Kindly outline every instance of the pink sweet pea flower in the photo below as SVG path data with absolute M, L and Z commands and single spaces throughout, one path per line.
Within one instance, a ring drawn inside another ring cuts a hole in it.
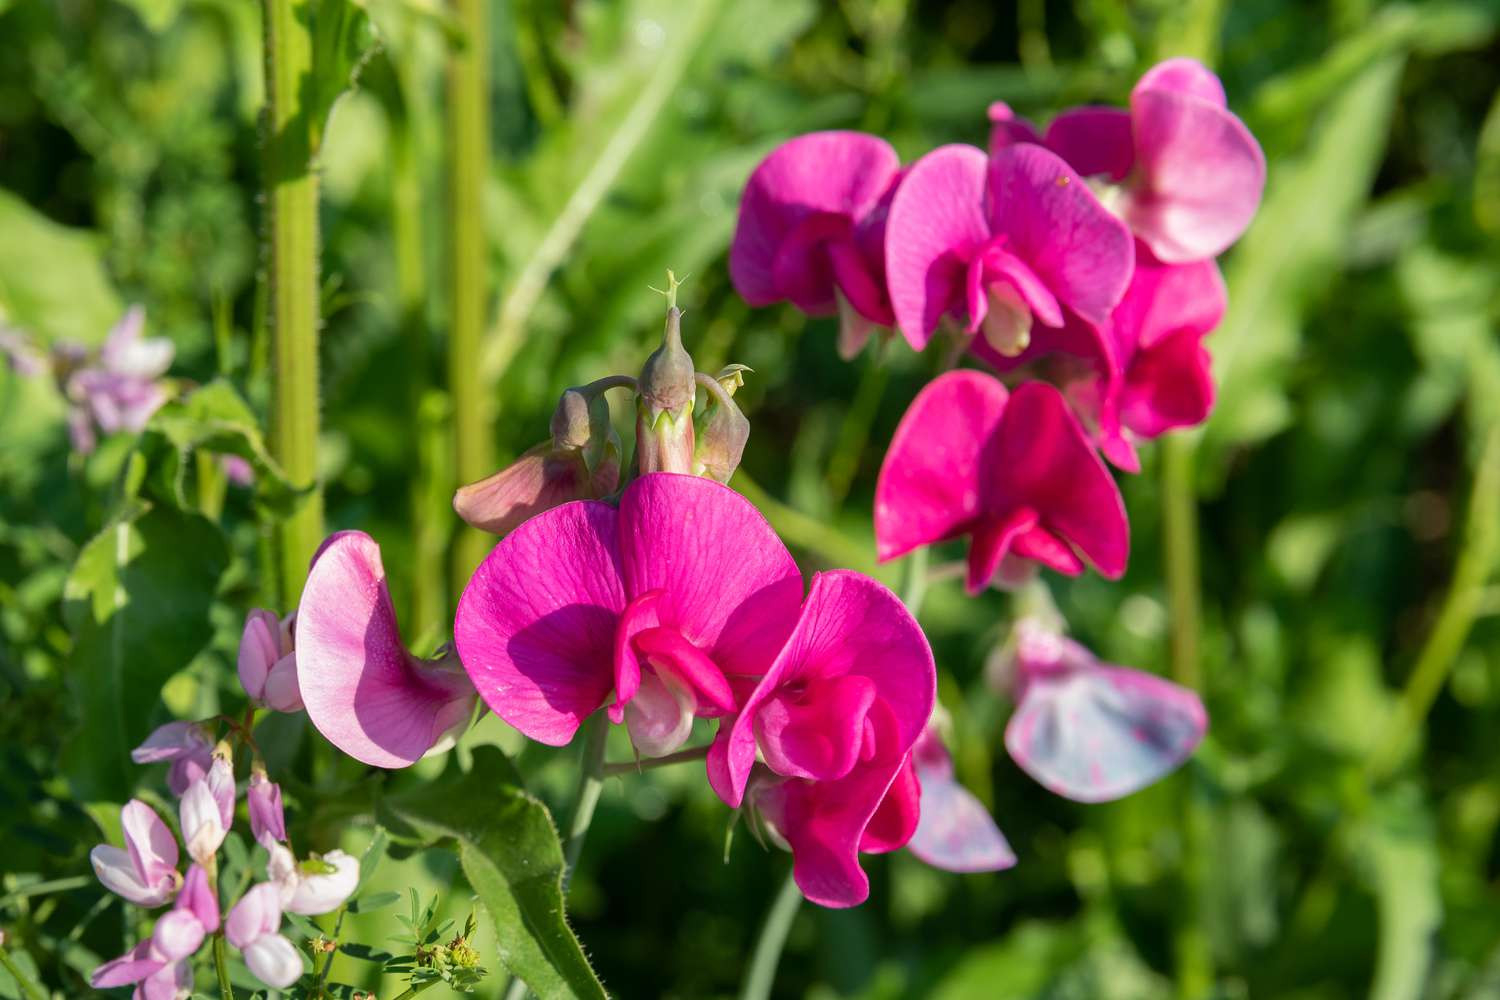
M 168 338 L 143 338 L 145 315 L 142 306 L 132 306 L 110 332 L 94 357 L 67 344 L 54 351 L 54 365 L 71 406 L 68 422 L 75 450 L 87 454 L 96 446 L 95 428 L 108 434 L 120 430 L 138 431 L 167 400 L 168 392 L 159 380 L 171 363 L 175 348 Z
M 921 545 L 970 534 L 968 586 L 971 593 L 981 592 L 996 576 L 1007 556 L 1033 561 L 1070 576 L 1081 572 L 1086 558 L 1106 577 L 1118 578 L 1125 569 L 1129 546 L 1128 526 L 1120 492 L 1059 391 L 1045 383 L 1026 382 L 1010 394 L 995 377 L 968 370 L 948 372 L 923 388 L 901 420 L 883 463 L 876 488 L 875 531 L 880 560 L 891 560 Z
M 174 907 L 158 920 L 151 937 L 151 949 L 154 954 L 170 962 L 182 962 L 195 954 L 207 935 L 218 929 L 220 918 L 217 900 L 209 885 L 206 872 L 196 864 L 190 867 Z
M 283 712 L 296 712 L 304 707 L 301 696 L 293 638 L 294 615 L 282 620 L 269 610 L 254 609 L 247 616 L 238 652 L 237 669 L 242 686 L 252 702 Z
M 893 325 L 894 319 L 886 290 L 884 248 L 886 213 L 900 174 L 899 157 L 885 140 L 859 132 L 829 131 L 798 136 L 776 148 L 760 163 L 747 182 L 730 253 L 730 272 L 735 288 L 750 305 L 760 307 L 787 300 L 809 316 L 840 314 L 839 351 L 847 359 L 858 353 L 875 327 Z
M 302 976 L 303 963 L 299 953 L 290 941 L 279 933 L 282 911 L 277 887 L 271 883 L 260 883 L 249 889 L 230 911 L 225 921 L 225 936 L 229 943 L 240 950 L 250 972 L 264 984 L 276 989 L 285 989 Z
M 181 1000 L 191 994 L 193 980 L 190 962 L 183 960 L 170 960 L 157 949 L 152 939 L 145 939 L 124 955 L 99 966 L 90 977 L 90 985 L 96 989 L 108 989 L 135 984 L 131 1000 Z
M 1080 802 L 1111 801 L 1139 791 L 1177 768 L 1198 746 L 1207 728 L 1207 715 L 1196 693 L 1149 673 L 1101 663 L 1085 647 L 1030 619 L 1017 624 L 1011 684 L 1018 707 L 1006 727 L 1005 744 L 1012 758 L 1028 774 L 1055 794 Z
M 131 751 L 132 760 L 139 764 L 170 762 L 167 781 L 172 794 L 181 796 L 195 779 L 205 776 L 212 761 L 213 744 L 206 728 L 197 722 L 179 721 L 166 724 L 153 731 L 142 744 Z
M 263 768 L 257 765 L 252 767 L 247 790 L 247 803 L 253 839 L 262 844 L 268 839 L 272 841 L 285 841 L 286 834 L 282 795 L 279 785 L 271 781 Z
M 795 623 L 803 585 L 796 563 L 761 514 L 739 494 L 706 478 L 655 472 L 638 478 L 624 491 L 618 508 L 596 501 L 573 501 L 533 517 L 501 541 L 472 576 L 458 605 L 454 638 L 461 658 L 482 698 L 501 718 L 535 741 L 557 746 L 568 743 L 584 718 L 605 704 L 613 687 L 612 720 L 624 721 L 642 752 L 663 753 L 681 743 L 693 716 L 717 717 L 733 713 L 740 697 L 770 665 Z
M 951 145 L 936 149 L 911 166 L 893 197 L 886 230 L 886 267 L 892 306 L 897 324 L 914 349 L 922 350 L 944 316 L 963 317 L 969 333 L 979 333 L 1001 355 L 1015 356 L 1029 347 L 1036 324 L 1051 330 L 1062 328 L 1069 309 L 1091 323 L 1103 321 L 1126 289 L 1133 263 L 1133 243 L 1125 226 L 1107 211 L 1076 172 L 1059 157 L 1036 145 L 1018 144 L 989 157 L 971 146 Z
M 1213 73 L 1192 59 L 1178 58 L 1162 62 L 1143 75 L 1132 92 L 1129 110 L 1101 107 L 1082 107 L 1059 115 L 1049 126 L 1042 141 L 1082 175 L 1118 185 L 1116 209 L 1132 230 L 1165 263 L 1179 263 L 1209 259 L 1224 251 L 1241 236 L 1257 209 L 1264 186 L 1266 166 L 1261 148 L 1244 124 L 1229 111 L 1221 83 Z M 1012 147 L 1016 142 L 1035 142 L 1035 134 L 1003 105 L 992 106 L 992 153 Z
M 426 754 L 452 744 L 471 719 L 476 695 L 466 675 L 451 654 L 429 662 L 409 654 L 400 635 L 377 542 L 361 531 L 343 531 L 329 537 L 316 554 L 298 606 L 295 643 L 300 690 L 309 718 L 327 740 L 352 757 L 373 767 L 394 768 L 409 766 Z
M 868 897 L 868 881 L 858 863 L 857 853 L 892 850 L 907 842 L 916 824 L 915 783 L 910 781 L 909 795 L 889 794 L 933 708 L 936 679 L 931 650 L 922 631 L 900 600 L 880 583 L 852 571 L 831 571 L 816 575 L 792 635 L 730 725 L 722 726 L 708 756 L 708 775 L 715 790 L 732 808 L 741 805 L 758 752 L 769 770 L 786 781 L 769 783 L 757 802 L 794 852 L 794 876 L 806 897 L 825 906 L 853 906 Z
M 232 824 L 235 798 L 235 785 L 231 765 L 224 758 L 215 756 L 206 775 L 194 781 L 184 793 L 180 802 L 180 824 L 183 838 L 190 856 L 200 865 L 207 865 L 222 844 Z
M 964 873 L 1005 870 L 1017 864 L 1015 854 L 981 802 L 955 779 L 952 759 L 939 737 L 929 728 L 923 731 L 912 751 L 911 764 L 920 788 L 920 820 L 907 848 L 922 861 L 937 868 Z
M 133 799 L 121 808 L 121 823 L 126 845 L 124 849 L 100 844 L 91 850 L 90 859 L 97 877 L 106 888 L 129 901 L 144 907 L 159 906 L 172 898 L 182 884 L 182 877 L 176 870 L 179 853 L 177 844 L 169 828 L 147 804 L 137 799 Z

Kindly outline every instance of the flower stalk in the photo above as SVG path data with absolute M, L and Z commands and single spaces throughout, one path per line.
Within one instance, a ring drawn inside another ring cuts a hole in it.
M 739 994 L 740 1000 L 767 1000 L 770 996 L 785 943 L 803 898 L 792 874 L 789 873 L 769 911 L 757 942 Z
M 323 501 L 318 481 L 319 393 L 319 273 L 317 220 L 318 182 L 312 163 L 312 109 L 308 105 L 305 82 L 313 77 L 312 0 L 264 0 L 265 49 L 267 105 L 264 152 L 264 180 L 269 217 L 267 242 L 273 382 L 270 447 L 292 482 L 313 488 L 299 509 L 277 526 L 275 549 L 282 605 L 295 605 L 309 560 L 323 536 Z

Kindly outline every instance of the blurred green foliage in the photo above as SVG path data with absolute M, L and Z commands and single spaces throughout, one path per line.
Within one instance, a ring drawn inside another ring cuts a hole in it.
M 870 563 L 872 481 L 893 425 L 937 362 L 895 348 L 885 365 L 837 360 L 831 321 L 743 306 L 730 289 L 723 261 L 744 176 L 776 141 L 815 128 L 880 131 L 909 159 L 944 141 L 984 142 L 986 104 L 1001 98 L 1037 119 L 1075 102 L 1122 100 L 1136 74 L 1157 57 L 1190 53 L 1213 63 L 1268 156 L 1270 180 L 1258 221 L 1225 261 L 1232 311 L 1212 338 L 1220 406 L 1206 428 L 1175 442 L 1198 497 L 1199 622 L 1173 620 L 1163 554 L 1163 446 L 1146 448 L 1146 470 L 1124 482 L 1135 542 L 1131 571 L 1118 585 L 1089 577 L 1053 587 L 1076 635 L 1113 661 L 1166 671 L 1172 630 L 1197 628 L 1211 737 L 1184 774 L 1122 803 L 1085 807 L 1054 798 L 1019 774 L 998 745 L 1005 706 L 984 686 L 984 663 L 1009 622 L 1005 595 L 966 599 L 953 581 L 933 585 L 924 614 L 955 726 L 958 773 L 991 806 L 1021 859 L 1013 872 L 957 878 L 900 855 L 871 860 L 872 901 L 854 911 L 801 911 L 777 983 L 782 997 L 1240 997 L 1476 1000 L 1500 995 L 1500 591 L 1494 568 L 1498 498 L 1472 489 L 1500 453 L 1500 9 L 1486 3 L 1112 2 L 601 0 L 493 3 L 493 176 L 481 212 L 492 242 L 496 310 L 482 365 L 498 401 L 497 450 L 510 458 L 540 439 L 561 388 L 638 365 L 659 333 L 658 275 L 688 272 L 686 338 L 701 370 L 737 361 L 755 369 L 739 396 L 755 428 L 737 484 L 767 511 L 808 567 Z M 27 885 L 80 875 L 123 798 L 161 780 L 119 754 L 156 722 L 239 708 L 232 664 L 243 611 L 263 599 L 260 513 L 290 501 L 245 416 L 267 405 L 264 289 L 258 284 L 260 47 L 258 6 L 233 0 L 0 0 L 0 316 L 40 338 L 98 341 L 128 301 L 146 303 L 151 333 L 176 341 L 181 379 L 224 385 L 219 426 L 170 410 L 138 451 L 112 440 L 86 460 L 68 455 L 62 405 L 50 385 L 0 371 L 0 918 L 19 969 L 74 997 L 94 964 L 121 951 L 139 919 L 88 885 L 29 895 Z M 367 0 L 379 48 L 323 139 L 324 457 L 330 528 L 361 527 L 381 540 L 401 616 L 435 646 L 455 595 L 411 568 L 451 532 L 445 460 L 442 57 L 454 34 L 442 7 L 417 0 Z M 724 852 L 726 813 L 691 766 L 609 782 L 570 894 L 571 921 L 602 981 L 619 996 L 730 996 L 786 860 L 739 835 Z M 365 773 L 282 716 L 257 734 L 283 784 L 299 845 L 363 849 L 378 790 Z M 440 892 L 460 924 L 484 878 L 450 853 L 406 846 L 370 888 Z M 478 764 L 498 742 L 555 813 L 568 810 L 574 754 L 532 747 L 488 718 L 458 751 Z M 209 444 L 256 459 L 263 485 L 216 500 L 191 456 Z M 358 941 L 379 947 L 399 928 L 390 912 L 350 915 Z M 1403 686 L 1420 664 L 1437 697 L 1405 725 Z M 390 795 L 416 794 L 443 769 L 430 760 L 388 782 Z M 0 998 L 21 995 L 0 970 Z

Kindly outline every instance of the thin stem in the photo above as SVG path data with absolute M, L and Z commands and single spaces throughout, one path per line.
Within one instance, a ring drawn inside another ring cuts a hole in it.
M 922 604 L 931 579 L 928 569 L 930 547 L 923 545 L 907 555 L 903 563 L 903 580 L 901 597 L 908 610 L 914 618 L 919 617 Z
M 604 777 L 610 777 L 641 772 L 679 763 L 701 760 L 706 758 L 709 747 L 703 746 L 678 751 L 661 757 L 635 761 L 607 763 L 603 765 L 601 773 Z
M 47 1000 L 47 993 L 18 967 L 5 947 L 0 946 L 0 964 L 11 976 L 27 1000 Z
M 1197 510 L 1194 482 L 1195 440 L 1183 435 L 1172 435 L 1162 442 L 1162 510 L 1165 564 L 1170 614 L 1170 658 L 1172 675 L 1179 684 L 1198 690 L 1202 682 L 1199 658 L 1200 594 Z
M 1432 630 L 1423 645 L 1402 692 L 1400 703 L 1391 717 L 1383 738 L 1375 742 L 1366 772 L 1372 783 L 1388 776 L 1398 764 L 1414 730 L 1422 724 L 1442 688 L 1484 604 L 1485 585 L 1500 555 L 1500 426 L 1489 432 L 1472 484 L 1463 541 L 1451 583 Z
M 483 185 L 490 166 L 487 58 L 490 51 L 487 3 L 483 0 L 453 0 L 454 20 L 463 33 L 462 42 L 451 46 L 448 57 L 448 115 L 449 143 L 448 178 L 451 248 L 451 313 L 449 355 L 449 387 L 452 396 L 455 472 L 458 483 L 475 482 L 493 471 L 491 439 L 493 408 L 481 382 L 479 360 L 488 301 L 486 244 L 483 220 Z M 488 549 L 491 537 L 467 526 L 459 531 L 453 565 L 455 587 L 461 589 Z
M 216 973 L 222 1000 L 233 1000 L 233 993 L 229 978 L 228 970 L 226 944 L 224 934 L 221 932 L 214 935 L 213 944 L 213 954 Z
M 316 981 L 315 997 L 321 997 L 325 994 L 327 981 L 331 970 L 332 963 L 338 952 L 338 941 L 345 916 L 347 912 L 347 905 L 341 905 L 338 910 L 332 934 L 332 943 L 334 947 L 326 953 L 325 959 L 317 974 Z
M 75 876 L 35 883 L 17 888 L 0 898 L 0 907 L 25 898 L 67 891 L 93 884 L 95 880 L 88 876 Z
M 850 539 L 823 521 L 803 513 L 773 497 L 752 479 L 743 467 L 735 471 L 735 487 L 760 510 L 782 538 L 794 545 L 818 554 L 830 565 L 871 572 L 875 569 L 874 561 L 866 547 Z
M 604 758 L 608 721 L 601 711 L 585 722 L 586 734 L 577 793 L 565 848 L 565 886 L 570 879 L 580 853 L 603 787 Z
M 423 992 L 439 982 L 439 980 L 432 981 L 411 987 L 396 996 L 393 1000 L 406 1000 Z M 514 980 L 513 982 L 520 982 L 520 980 Z
M 866 360 L 854 398 L 846 413 L 834 451 L 829 460 L 826 481 L 830 504 L 833 509 L 839 508 L 847 496 L 865 450 L 873 423 L 888 380 L 889 367 L 886 363 L 889 339 L 883 337 L 873 351 L 866 352 Z
M 789 873 L 765 920 L 758 939 L 739 994 L 739 1000 L 766 1000 L 770 995 L 784 946 L 803 897 L 795 882 L 793 875 Z
M 264 177 L 269 215 L 268 244 L 270 315 L 274 379 L 270 443 L 272 452 L 293 483 L 312 487 L 312 492 L 295 514 L 276 525 L 276 550 L 282 607 L 294 607 L 299 596 L 309 561 L 323 535 L 323 503 L 318 481 L 319 389 L 318 365 L 319 279 L 317 214 L 318 184 L 312 165 L 312 109 L 305 104 L 306 81 L 313 79 L 313 0 L 263 0 L 267 99 Z

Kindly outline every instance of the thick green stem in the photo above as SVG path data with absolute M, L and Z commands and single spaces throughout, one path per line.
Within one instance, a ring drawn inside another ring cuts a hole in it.
M 795 882 L 793 875 L 789 873 L 767 916 L 758 939 L 739 994 L 739 1000 L 767 1000 L 770 996 L 783 949 L 803 897 Z
M 448 107 L 449 153 L 447 177 L 451 243 L 451 316 L 448 360 L 456 477 L 459 484 L 474 482 L 494 472 L 491 442 L 492 408 L 480 378 L 479 358 L 487 305 L 487 254 L 483 218 L 483 183 L 489 172 L 488 78 L 486 67 L 490 49 L 486 0 L 453 0 L 454 21 L 464 38 L 450 49 L 448 60 Z M 486 553 L 491 537 L 467 526 L 458 533 L 453 570 L 456 588 L 461 588 Z
M 323 536 L 323 503 L 318 481 L 319 397 L 318 356 L 319 315 L 318 186 L 312 163 L 312 111 L 306 100 L 313 74 L 312 0 L 264 0 L 266 104 L 264 166 L 268 224 L 269 311 L 274 379 L 270 444 L 273 453 L 292 482 L 314 489 L 296 513 L 276 526 L 281 606 L 289 608 L 296 605 L 311 557 Z
M 233 1000 L 233 991 L 229 979 L 226 944 L 223 932 L 214 935 L 212 948 L 217 979 L 221 995 L 221 1000 Z
M 1464 535 L 1453 577 L 1433 628 L 1422 647 L 1383 737 L 1375 742 L 1366 769 L 1371 782 L 1387 777 L 1401 760 L 1414 731 L 1422 724 L 1443 686 L 1483 606 L 1486 584 L 1500 556 L 1500 426 L 1490 430 L 1473 480 Z

